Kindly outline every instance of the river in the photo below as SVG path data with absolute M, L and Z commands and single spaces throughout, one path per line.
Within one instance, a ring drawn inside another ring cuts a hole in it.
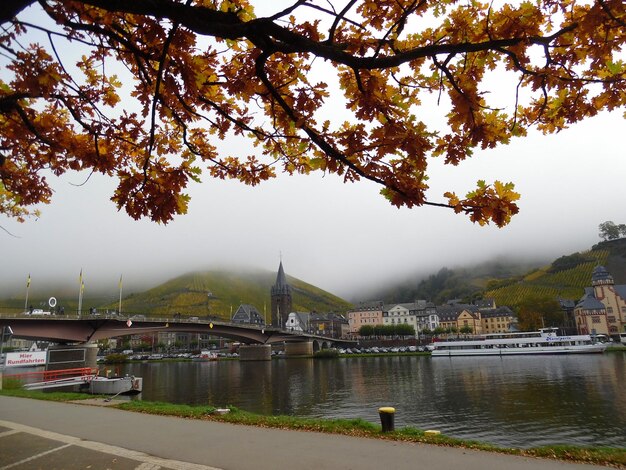
M 528 447 L 556 444 L 626 447 L 626 354 L 618 352 L 599 355 L 536 356 L 463 358 L 432 358 L 424 356 L 398 356 L 328 359 L 275 359 L 270 362 L 219 361 L 215 362 L 145 362 L 123 365 L 121 372 L 143 377 L 143 393 L 137 398 L 153 401 L 220 406 L 231 405 L 260 414 L 281 414 L 305 417 L 359 418 L 378 423 L 378 408 L 382 406 L 396 407 L 396 425 L 439 430 L 448 436 L 483 441 L 503 446 Z

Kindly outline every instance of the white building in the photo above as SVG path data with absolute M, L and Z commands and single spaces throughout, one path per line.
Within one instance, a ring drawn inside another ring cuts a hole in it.
M 284 326 L 284 328 L 287 330 L 303 332 L 309 332 L 310 328 L 310 313 L 300 312 L 290 312 Z
M 415 331 L 416 337 L 425 329 L 432 331 L 439 326 L 439 317 L 437 313 L 437 309 L 435 305 L 424 300 L 418 300 L 411 303 L 391 304 L 383 307 L 383 325 L 389 325 L 406 324 L 412 326 Z
M 383 308 L 383 325 L 391 325 L 406 324 L 412 326 L 417 334 L 418 329 L 418 325 L 415 313 L 410 309 L 414 306 L 413 302 L 408 304 L 402 304 L 388 305 Z

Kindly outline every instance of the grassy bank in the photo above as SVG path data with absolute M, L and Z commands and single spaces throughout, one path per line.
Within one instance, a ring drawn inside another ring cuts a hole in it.
M 441 435 L 428 435 L 422 430 L 410 427 L 402 428 L 390 433 L 381 433 L 381 426 L 361 419 L 323 419 L 301 418 L 289 416 L 267 416 L 254 414 L 229 406 L 229 412 L 221 415 L 214 406 L 196 406 L 134 400 L 112 405 L 122 410 L 159 415 L 181 417 L 189 419 L 202 419 L 228 423 L 291 430 L 300 430 L 409 442 L 417 442 L 443 446 L 458 447 L 514 455 L 538 457 L 603 465 L 626 469 L 626 449 L 622 448 L 565 446 L 560 445 L 526 449 L 501 447 L 476 441 L 464 440 Z M 95 398 L 91 395 L 76 393 L 29 391 L 18 389 L 5 389 L 0 392 L 2 395 L 64 402 Z
M 399 429 L 391 433 L 382 433 L 380 426 L 361 419 L 323 419 L 301 418 L 289 416 L 267 416 L 250 413 L 230 406 L 228 414 L 218 414 L 216 408 L 205 406 L 193 406 L 154 402 L 131 401 L 117 405 L 118 408 L 129 411 L 190 418 L 205 419 L 222 422 L 272 428 L 312 431 L 353 436 L 411 442 L 415 442 L 454 447 L 458 447 L 523 456 L 529 456 L 605 465 L 626 469 L 626 449 L 622 448 L 565 446 L 559 445 L 526 449 L 501 447 L 476 441 L 464 440 L 441 435 L 428 435 L 422 430 L 410 427 Z
M 97 398 L 107 398 L 104 396 L 90 395 L 85 393 L 75 392 L 49 392 L 24 390 L 20 388 L 6 388 L 3 384 L 3 388 L 0 392 L 0 395 L 24 398 L 29 398 L 41 400 L 61 402 L 65 402 Z

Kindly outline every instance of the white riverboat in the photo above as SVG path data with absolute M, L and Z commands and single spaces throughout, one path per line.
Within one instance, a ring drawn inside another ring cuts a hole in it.
M 543 328 L 536 332 L 529 332 L 490 334 L 466 340 L 446 341 L 433 342 L 430 346 L 432 357 L 447 356 L 493 356 L 542 354 L 603 353 L 608 344 L 598 341 L 594 335 L 581 335 L 561 336 L 557 335 L 558 328 Z

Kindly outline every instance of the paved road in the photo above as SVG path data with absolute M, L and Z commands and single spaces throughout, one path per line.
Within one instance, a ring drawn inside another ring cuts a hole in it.
M 133 413 L 100 406 L 48 402 L 0 396 L 0 470 L 46 469 L 137 470 L 175 469 L 182 470 L 266 470 L 287 469 L 310 470 L 399 470 L 420 468 L 430 470 L 588 470 L 606 467 L 573 464 L 555 461 L 511 456 L 452 448 L 306 432 L 278 430 Z

